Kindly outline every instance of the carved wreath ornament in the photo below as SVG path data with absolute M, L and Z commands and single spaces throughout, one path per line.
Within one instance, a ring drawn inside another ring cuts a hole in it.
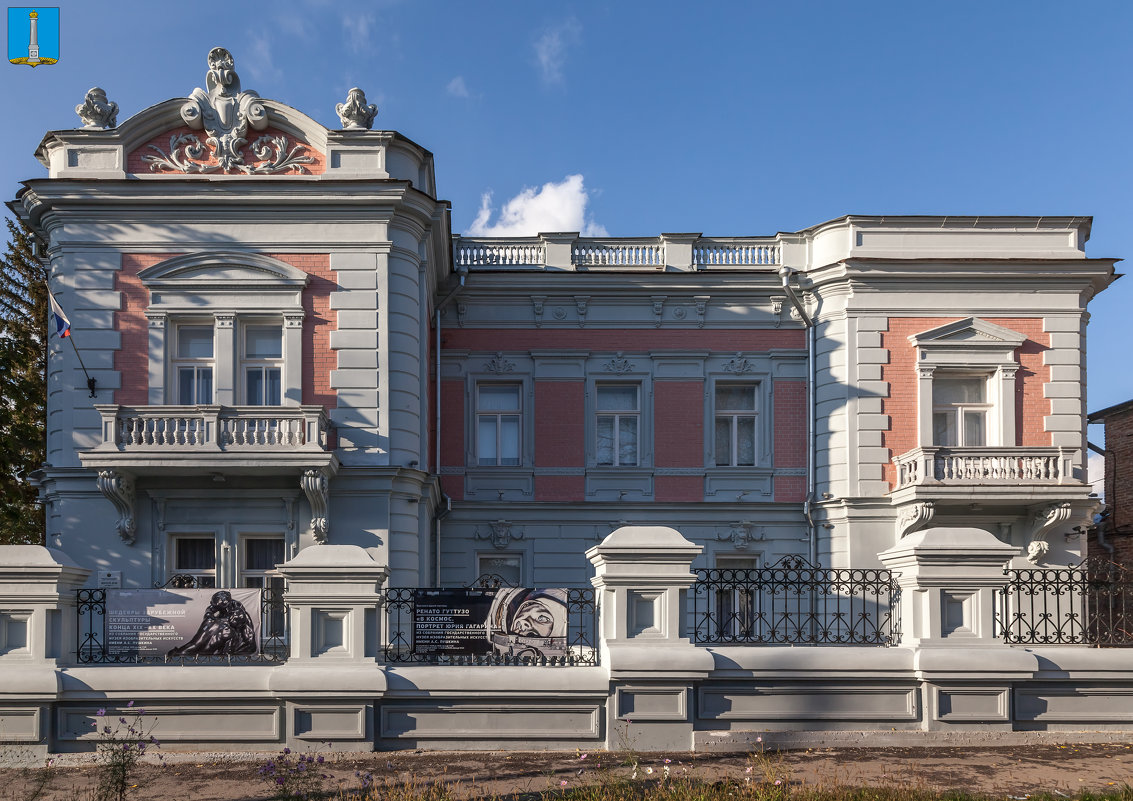
M 207 91 L 195 88 L 180 111 L 182 119 L 190 129 L 204 131 L 206 137 L 204 142 L 195 134 L 174 134 L 170 140 L 168 153 L 153 144 L 148 147 L 158 155 L 143 155 L 151 170 L 186 173 L 241 172 L 248 174 L 269 174 L 290 171 L 307 172 L 303 165 L 315 162 L 301 143 L 291 147 L 285 135 L 263 135 L 250 145 L 251 164 L 246 160 L 247 130 L 263 131 L 268 125 L 268 114 L 255 91 L 242 91 L 232 56 L 225 48 L 212 49 L 208 56 Z

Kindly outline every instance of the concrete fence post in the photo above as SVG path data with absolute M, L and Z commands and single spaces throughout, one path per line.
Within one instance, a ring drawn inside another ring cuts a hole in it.
M 629 748 L 636 750 L 692 750 L 694 691 L 713 668 L 713 658 L 707 650 L 695 647 L 686 635 L 687 590 L 695 579 L 690 563 L 704 548 L 688 541 L 675 529 L 657 526 L 628 526 L 617 529 L 585 554 L 597 570 L 593 580 L 601 610 L 601 656 L 611 675 L 611 693 L 607 709 L 607 747 L 613 750 Z
M 0 743 L 38 744 L 46 753 L 50 710 L 58 698 L 58 667 L 74 663 L 77 632 L 76 591 L 84 585 L 91 571 L 78 566 L 62 552 L 37 545 L 0 545 L 0 684 L 6 695 L 5 708 L 0 715 Z
M 385 672 L 377 663 L 381 645 L 381 591 L 389 570 L 375 561 L 367 551 L 358 546 L 325 544 L 304 549 L 277 569 L 287 582 L 285 597 L 289 616 L 290 656 L 287 662 L 273 671 L 269 687 L 287 702 L 286 740 L 293 744 L 331 742 L 337 749 L 371 749 L 374 739 L 374 704 L 387 690 Z
M 1012 729 L 1012 682 L 1033 678 L 1039 664 L 1032 652 L 1007 646 L 996 630 L 996 591 L 1005 585 L 1004 565 L 1020 552 L 983 529 L 932 527 L 911 534 L 877 556 L 894 574 L 900 589 L 901 646 L 914 648 L 914 668 L 924 690 L 923 724 L 925 729 L 999 728 Z

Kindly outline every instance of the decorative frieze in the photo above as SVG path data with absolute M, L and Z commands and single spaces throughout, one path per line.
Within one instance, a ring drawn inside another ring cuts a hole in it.
M 654 320 L 654 327 L 661 327 L 663 320 L 663 312 L 666 296 L 652 296 L 650 298 Z

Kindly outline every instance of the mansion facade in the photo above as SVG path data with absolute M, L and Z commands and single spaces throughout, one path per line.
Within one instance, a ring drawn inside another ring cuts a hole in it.
M 47 507 L 47 544 L 124 587 L 149 587 L 186 572 L 212 587 L 258 586 L 275 565 L 318 543 L 356 544 L 389 569 L 394 586 L 462 586 L 487 573 L 530 587 L 582 584 L 590 573 L 583 553 L 620 525 L 667 525 L 703 546 L 703 566 L 754 567 L 794 553 L 826 566 L 875 566 L 877 554 L 927 524 L 983 527 L 1037 565 L 1075 562 L 1084 548 L 1072 532 L 1097 509 L 1085 475 L 1085 345 L 1088 301 L 1114 279 L 1113 260 L 1086 257 L 1089 217 L 845 216 L 796 232 L 752 238 L 673 233 L 641 238 L 587 238 L 559 231 L 508 240 L 454 236 L 428 151 L 395 132 L 371 130 L 374 110 L 357 91 L 339 109 L 343 128 L 331 131 L 300 111 L 241 89 L 229 57 L 211 57 L 206 89 L 152 106 L 117 125 L 100 90 L 87 97 L 83 128 L 48 132 L 36 153 L 48 176 L 27 181 L 10 207 L 45 241 L 51 289 L 73 324 L 72 337 L 97 388 L 90 398 L 75 350 L 52 338 L 48 382 L 48 460 L 38 478 Z

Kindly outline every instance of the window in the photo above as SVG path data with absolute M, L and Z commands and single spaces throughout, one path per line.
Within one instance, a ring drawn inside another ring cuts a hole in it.
M 521 408 L 521 384 L 483 383 L 477 386 L 476 442 L 477 464 L 484 466 L 520 466 L 521 442 L 520 430 Z
M 498 578 L 503 586 L 513 586 L 518 587 L 523 585 L 523 559 L 521 554 L 482 554 L 477 556 L 477 578 Z
M 636 385 L 600 385 L 596 386 L 596 463 L 601 466 L 635 466 L 639 464 L 640 387 Z
M 933 444 L 940 446 L 982 446 L 987 444 L 987 416 L 990 405 L 987 401 L 987 378 L 980 376 L 937 376 L 933 378 L 932 389 L 933 413 Z
M 754 466 L 756 450 L 756 384 L 717 384 L 715 390 L 715 462 L 717 466 Z
M 181 324 L 176 327 L 176 341 L 174 351 L 174 373 L 176 377 L 176 396 L 180 405 L 212 404 L 214 399 L 213 382 L 214 358 L 214 330 L 212 325 L 192 324 Z
M 724 588 L 716 590 L 716 635 L 721 639 L 726 640 L 735 638 L 748 639 L 754 636 L 756 619 L 756 596 L 747 579 L 749 575 L 743 571 L 755 570 L 758 566 L 756 559 L 752 557 L 718 556 L 715 561 L 717 570 L 726 571 L 718 574 L 718 581 Z
M 249 588 L 275 586 L 277 581 L 282 588 L 282 578 L 275 574 L 275 567 L 284 561 L 284 539 L 279 537 L 248 537 L 243 540 L 243 557 L 241 563 L 241 586 Z
M 243 326 L 242 365 L 244 404 L 260 406 L 279 406 L 282 401 L 282 376 L 283 330 L 281 325 L 256 324 Z
M 216 539 L 211 536 L 179 536 L 173 539 L 172 558 L 172 573 L 192 576 L 196 578 L 199 586 L 209 588 L 217 586 L 217 568 Z

